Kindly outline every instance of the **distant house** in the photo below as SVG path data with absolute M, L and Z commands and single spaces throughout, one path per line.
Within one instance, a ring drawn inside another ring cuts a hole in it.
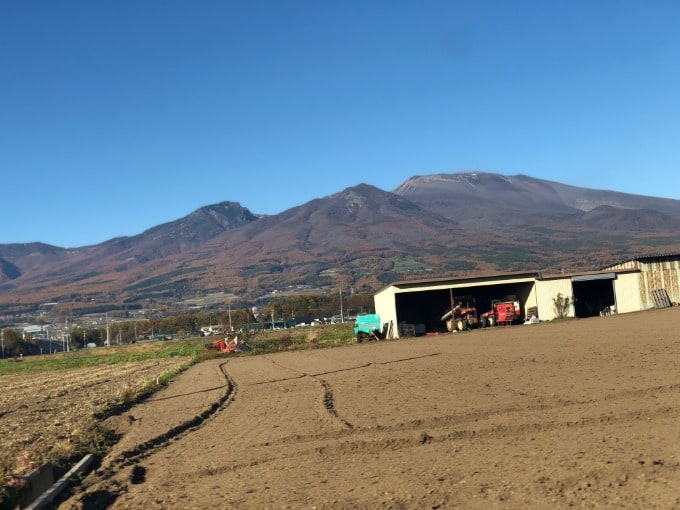
M 220 335 L 225 334 L 227 330 L 226 326 L 222 325 L 212 325 L 206 326 L 200 328 L 201 333 L 205 336 Z

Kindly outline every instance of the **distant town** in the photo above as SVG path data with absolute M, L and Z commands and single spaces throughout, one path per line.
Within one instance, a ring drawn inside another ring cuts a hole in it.
M 202 297 L 173 304 L 164 304 L 146 309 L 141 307 L 117 309 L 112 306 L 110 310 L 70 315 L 65 315 L 58 302 L 44 303 L 31 312 L 0 315 L 1 358 L 68 352 L 80 349 L 146 342 L 175 340 L 188 337 L 225 335 L 244 330 L 300 328 L 354 320 L 354 315 L 372 309 L 372 296 L 368 294 L 354 294 L 352 289 L 346 294 L 305 294 L 313 289 L 290 288 L 285 290 L 274 290 L 258 298 L 254 304 L 241 302 L 237 296 L 223 292 L 209 293 Z

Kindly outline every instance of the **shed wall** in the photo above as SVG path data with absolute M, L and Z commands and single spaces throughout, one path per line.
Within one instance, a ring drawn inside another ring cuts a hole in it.
M 640 266 L 641 272 L 645 288 L 645 304 L 647 308 L 653 308 L 655 305 L 651 294 L 653 290 L 665 289 L 671 301 L 675 303 L 680 303 L 680 260 L 669 260 L 667 261 L 642 262 Z
M 626 313 L 639 311 L 643 309 L 643 303 L 641 299 L 640 286 L 640 273 L 619 273 L 614 283 L 614 289 L 617 309 L 617 313 Z
M 529 308 L 534 307 L 538 308 L 538 317 L 540 320 L 541 312 L 538 302 L 536 286 L 536 282 L 534 279 L 534 283 L 531 287 L 529 294 L 526 299 L 521 305 L 525 314 L 526 314 Z M 531 319 L 528 315 L 524 319 Z
M 574 317 L 573 294 L 571 279 L 567 277 L 563 278 L 546 280 L 538 280 L 536 283 L 536 289 L 537 305 L 539 312 L 539 319 L 542 321 L 548 321 L 556 318 L 553 301 L 559 293 L 570 299 L 572 303 L 568 313 L 568 317 Z
M 398 338 L 396 306 L 395 293 L 395 287 L 389 287 L 374 295 L 374 299 L 375 311 L 380 317 L 382 323 L 390 322 L 391 321 L 393 325 L 392 332 L 393 330 L 392 338 Z

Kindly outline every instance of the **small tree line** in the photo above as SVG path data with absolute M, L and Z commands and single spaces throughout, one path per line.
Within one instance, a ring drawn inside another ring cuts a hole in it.
M 312 317 L 321 319 L 339 315 L 341 310 L 345 316 L 373 311 L 373 295 L 368 293 L 344 295 L 338 294 L 318 294 L 287 296 L 270 302 L 255 315 L 252 309 L 244 307 L 234 309 L 230 308 L 214 311 L 139 320 L 130 320 L 112 319 L 107 328 L 100 325 L 95 327 L 75 326 L 68 330 L 69 344 L 71 349 L 85 348 L 87 344 L 104 345 L 108 337 L 111 344 L 128 344 L 165 335 L 190 336 L 200 335 L 202 327 L 220 325 L 225 331 L 231 328 L 235 330 L 258 323 L 266 324 L 272 322 L 272 315 L 278 321 L 285 320 L 289 322 L 296 317 Z M 40 343 L 43 338 L 9 328 L 4 330 L 4 357 L 13 357 L 23 355 L 40 353 Z M 63 340 L 54 338 L 55 347 Z

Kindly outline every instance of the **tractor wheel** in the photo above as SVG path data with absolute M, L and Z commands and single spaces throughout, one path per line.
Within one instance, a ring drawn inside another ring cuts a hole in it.
M 484 318 L 480 318 L 478 322 L 478 328 L 481 328 L 479 329 L 486 327 L 486 319 Z
M 495 318 L 493 317 L 489 317 L 488 319 L 488 323 L 489 327 L 493 327 L 495 324 Z
M 462 320 L 458 320 L 457 325 L 457 330 L 462 332 L 463 331 L 464 331 L 466 325 L 464 321 Z

